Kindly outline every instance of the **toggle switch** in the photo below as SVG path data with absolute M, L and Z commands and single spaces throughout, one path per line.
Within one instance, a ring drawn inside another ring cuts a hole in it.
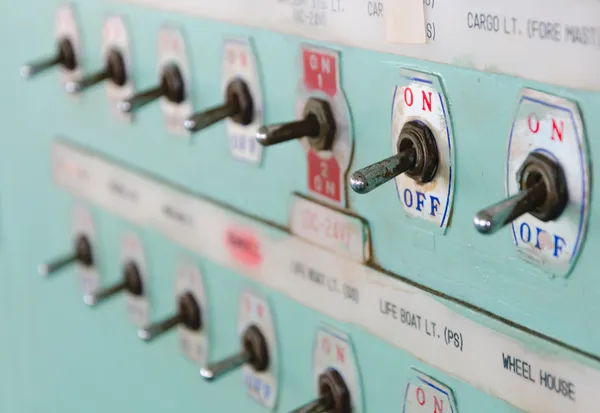
M 516 194 L 489 207 L 478 212 L 474 219 L 475 228 L 482 234 L 492 234 L 524 214 L 529 213 L 542 221 L 546 222 L 557 219 L 565 209 L 568 197 L 565 175 L 561 167 L 555 160 L 540 152 L 534 152 L 529 154 L 517 173 L 517 179 L 519 183 L 520 191 Z
M 245 331 L 242 337 L 241 344 L 241 351 L 236 354 L 202 368 L 200 373 L 203 378 L 209 381 L 215 380 L 227 374 L 236 370 L 245 364 L 249 364 L 256 372 L 261 372 L 266 370 L 269 365 L 269 357 L 268 346 L 265 338 L 257 326 L 251 325 Z
M 235 122 L 244 126 L 248 125 L 252 122 L 254 113 L 254 106 L 252 96 L 245 82 L 240 79 L 236 79 L 229 83 L 226 89 L 224 103 L 220 105 L 192 115 L 184 121 L 184 127 L 191 132 L 197 132 L 206 128 L 226 118 L 230 118 Z
M 94 265 L 92 247 L 86 235 L 79 235 L 75 241 L 74 250 L 71 254 L 55 260 L 49 263 L 43 264 L 38 267 L 38 271 L 41 276 L 45 277 L 67 266 L 78 262 L 86 267 L 90 267 Z
M 307 136 L 310 145 L 313 149 L 318 151 L 331 149 L 333 145 L 333 141 L 336 131 L 336 125 L 332 110 L 328 102 L 317 98 L 309 98 L 303 110 L 303 119 L 298 121 L 274 125 L 261 126 L 257 133 L 256 138 L 259 143 L 264 146 L 268 146 Z
M 143 107 L 161 97 L 165 97 L 172 103 L 178 104 L 184 101 L 186 92 L 183 78 L 178 67 L 172 63 L 163 68 L 159 85 L 154 88 L 148 89 L 135 95 L 127 100 L 120 101 L 118 104 L 118 109 L 125 113 L 130 113 Z
M 402 127 L 397 143 L 398 154 L 388 158 L 354 172 L 350 178 L 350 187 L 359 194 L 366 194 L 403 173 L 420 184 L 424 184 L 433 180 L 437 171 L 439 160 L 439 156 L 434 135 L 428 126 L 418 121 L 409 121 Z
M 111 50 L 108 54 L 106 60 L 105 67 L 96 73 L 85 77 L 79 81 L 70 81 L 65 84 L 65 90 L 69 93 L 75 93 L 80 92 L 97 84 L 108 79 L 118 86 L 123 86 L 127 80 L 127 74 L 124 60 L 121 54 L 115 50 Z
M 351 407 L 350 393 L 340 373 L 334 369 L 329 369 L 320 375 L 318 380 L 319 396 L 314 400 L 292 411 L 291 413 L 351 413 Z
M 26 78 L 30 78 L 55 66 L 59 65 L 68 70 L 72 71 L 76 69 L 78 64 L 74 47 L 71 41 L 66 38 L 62 38 L 58 43 L 58 49 L 55 55 L 24 65 L 20 71 L 22 77 Z
M 184 292 L 178 299 L 177 311 L 175 315 L 169 317 L 162 321 L 155 323 L 143 328 L 138 331 L 138 337 L 143 340 L 149 342 L 170 330 L 180 324 L 193 331 L 199 331 L 202 327 L 202 317 L 201 310 L 193 294 L 189 292 Z
M 111 297 L 120 292 L 127 291 L 133 295 L 140 296 L 143 294 L 143 285 L 142 278 L 140 274 L 138 266 L 133 262 L 131 261 L 126 263 L 123 270 L 123 276 L 121 281 L 111 286 L 101 289 L 96 292 L 84 295 L 84 302 L 89 306 L 94 306 Z

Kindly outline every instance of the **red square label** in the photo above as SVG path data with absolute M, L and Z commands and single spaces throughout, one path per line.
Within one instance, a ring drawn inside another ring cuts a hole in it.
M 337 57 L 329 54 L 307 49 L 303 49 L 303 74 L 304 84 L 308 90 L 319 90 L 330 96 L 334 96 L 337 91 Z
M 336 159 L 332 156 L 327 159 L 323 159 L 314 151 L 311 148 L 308 152 L 308 188 L 312 191 L 337 202 L 341 202 L 341 188 L 342 182 L 341 169 Z

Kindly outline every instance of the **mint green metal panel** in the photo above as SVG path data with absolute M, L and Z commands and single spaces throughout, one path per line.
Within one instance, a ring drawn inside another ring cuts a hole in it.
M 50 143 L 60 135 L 134 168 L 285 226 L 292 191 L 305 192 L 306 162 L 297 142 L 267 149 L 260 168 L 233 160 L 221 124 L 189 141 L 167 134 L 157 104 L 140 112 L 132 125 L 114 122 L 101 87 L 85 93 L 78 102 L 69 101 L 62 91 L 55 72 L 25 84 L 18 76 L 20 63 L 52 50 L 53 16 L 58 3 L 50 1 L 32 5 L 11 1 L 4 5 L 0 43 L 4 52 L 0 73 L 4 100 L 2 104 L 3 135 L 0 141 L 0 313 L 2 348 L 0 355 L 0 410 L 8 412 L 211 411 L 252 413 L 266 411 L 244 394 L 239 373 L 214 384 L 202 383 L 195 365 L 181 357 L 173 334 L 147 346 L 139 341 L 125 316 L 122 297 L 94 310 L 84 308 L 76 282 L 70 271 L 51 280 L 41 280 L 35 273 L 36 264 L 65 251 L 70 241 L 72 197 L 54 185 L 50 176 Z M 587 241 L 576 267 L 568 279 L 551 279 L 517 257 L 508 230 L 487 239 L 471 228 L 474 212 L 503 196 L 505 140 L 514 115 L 519 91 L 523 86 L 563 96 L 579 103 L 592 155 L 600 151 L 595 135 L 600 129 L 600 94 L 554 87 L 501 75 L 488 74 L 368 51 L 336 46 L 341 53 L 342 81 L 352 115 L 355 138 L 353 169 L 389 156 L 389 118 L 392 89 L 398 83 L 400 67 L 430 72 L 441 76 L 450 107 L 456 147 L 456 181 L 452 221 L 446 235 L 434 235 L 404 217 L 393 185 L 387 185 L 367 196 L 349 195 L 354 210 L 369 220 L 375 256 L 381 266 L 414 281 L 600 357 L 600 329 L 594 327 L 600 307 L 595 252 L 599 248 L 597 208 L 592 207 Z M 501 401 L 428 366 L 357 327 L 339 323 L 197 256 L 205 280 L 211 313 L 211 360 L 227 355 L 238 346 L 235 327 L 238 293 L 248 285 L 268 295 L 275 315 L 281 361 L 279 411 L 288 411 L 312 397 L 312 347 L 315 330 L 325 323 L 340 328 L 352 337 L 361 373 L 365 403 L 369 412 L 401 411 L 404 387 L 412 366 L 452 388 L 461 413 L 481 411 L 498 413 L 518 411 Z M 155 83 L 156 31 L 167 22 L 183 29 L 193 73 L 193 103 L 196 108 L 210 106 L 221 99 L 220 78 L 222 38 L 251 37 L 259 60 L 266 105 L 266 122 L 292 119 L 300 38 L 122 4 L 74 1 L 84 43 L 84 68 L 100 67 L 100 36 L 103 19 L 112 13 L 124 16 L 132 44 L 135 83 L 138 88 Z M 138 228 L 94 207 L 104 281 L 119 278 L 119 236 L 125 228 L 136 231 L 144 244 L 152 279 L 150 297 L 154 319 L 168 313 L 173 306 L 173 270 L 182 250 L 151 229 Z M 458 311 L 486 324 L 488 320 L 456 305 Z M 594 169 L 593 192 L 600 190 Z

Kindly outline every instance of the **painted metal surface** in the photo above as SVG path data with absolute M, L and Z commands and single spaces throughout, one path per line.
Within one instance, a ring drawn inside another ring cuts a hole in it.
M 192 252 L 198 238 L 186 239 L 190 226 L 213 232 L 212 220 L 187 216 L 189 193 L 208 197 L 225 212 L 227 205 L 274 225 L 257 225 L 272 237 L 289 223 L 292 193 L 308 193 L 306 152 L 297 143 L 270 148 L 259 166 L 233 160 L 224 127 L 213 128 L 194 141 L 174 139 L 165 129 L 160 105 L 149 106 L 130 123 L 116 121 L 102 87 L 87 91 L 75 100 L 63 95 L 60 74 L 48 72 L 27 83 L 16 78 L 22 62 L 52 52 L 57 1 L 37 4 L 35 10 L 15 2 L 3 13 L 0 43 L 12 55 L 0 69 L 4 84 L 4 138 L 0 139 L 0 256 L 3 274 L 0 291 L 0 318 L 3 334 L 0 410 L 18 412 L 78 412 L 84 404 L 88 412 L 189 410 L 212 409 L 258 413 L 266 409 L 249 398 L 241 383 L 243 374 L 208 385 L 199 378 L 197 363 L 181 356 L 176 332 L 148 346 L 140 343 L 122 305 L 104 306 L 91 313 L 84 306 L 74 269 L 43 282 L 35 275 L 35 265 L 69 248 L 72 238 L 73 188 L 59 187 L 50 175 L 52 145 L 58 135 L 138 172 L 178 186 L 177 190 L 167 187 L 164 199 L 123 198 L 111 212 L 93 203 L 85 206 L 93 220 L 102 282 L 120 275 L 120 238 L 132 229 L 140 237 L 152 276 L 149 298 L 152 318 L 173 311 L 175 273 L 182 254 L 191 254 L 202 272 L 208 302 L 210 359 L 217 359 L 239 344 L 237 325 L 240 292 L 250 288 L 267 296 L 277 330 L 279 367 L 278 410 L 286 411 L 309 401 L 315 395 L 312 346 L 316 329 L 326 322 L 350 336 L 359 368 L 364 406 L 367 411 L 401 411 L 411 366 L 451 389 L 460 412 L 516 413 L 521 410 L 546 412 L 567 405 L 586 406 L 586 382 L 579 381 L 582 370 L 596 376 L 600 331 L 594 327 L 599 305 L 594 251 L 600 247 L 594 203 L 590 204 L 588 235 L 568 278 L 549 278 L 546 272 L 522 260 L 511 241 L 510 230 L 486 239 L 473 230 L 471 222 L 476 210 L 504 196 L 506 141 L 517 110 L 518 96 L 525 87 L 576 101 L 587 137 L 600 132 L 600 98 L 583 69 L 594 66 L 595 52 L 576 52 L 590 63 L 566 79 L 553 69 L 568 66 L 569 52 L 542 79 L 582 89 L 569 89 L 511 77 L 320 42 L 316 45 L 339 54 L 341 81 L 351 117 L 354 140 L 350 168 L 390 155 L 391 91 L 399 85 L 398 72 L 404 68 L 437 75 L 443 84 L 455 137 L 455 189 L 451 219 L 443 236 L 431 230 L 431 223 L 406 217 L 393 184 L 363 196 L 346 194 L 353 213 L 368 220 L 375 272 L 388 276 L 380 267 L 400 275 L 410 288 L 396 295 L 396 282 L 367 285 L 367 291 L 382 291 L 392 305 L 399 296 L 414 309 L 427 310 L 427 319 L 448 327 L 454 323 L 472 326 L 472 343 L 488 339 L 494 353 L 478 352 L 493 364 L 480 363 L 462 372 L 459 357 L 452 354 L 443 340 L 427 344 L 425 330 L 403 324 L 389 316 L 383 321 L 367 314 L 371 330 L 356 322 L 360 317 L 350 305 L 313 282 L 291 299 L 294 290 L 266 285 L 258 263 L 267 253 L 251 235 L 252 221 L 236 222 L 225 231 L 225 246 L 212 257 Z M 71 5 L 78 23 L 84 70 L 101 67 L 102 27 L 107 16 L 121 16 L 126 23 L 131 50 L 133 80 L 137 87 L 155 84 L 157 77 L 156 39 L 162 27 L 177 27 L 185 37 L 194 93 L 190 96 L 194 109 L 222 99 L 221 74 L 224 39 L 238 38 L 251 40 L 263 89 L 265 123 L 295 118 L 296 87 L 303 72 L 297 61 L 307 39 L 120 3 L 74 1 Z M 500 398 L 475 385 L 493 379 L 508 383 Z M 158 220 L 141 206 L 162 204 L 175 208 Z M 518 55 L 534 69 L 523 77 L 536 77 L 548 64 Z M 413 283 L 439 294 L 421 300 L 412 288 Z M 595 168 L 590 170 L 590 191 L 596 192 L 599 186 Z M 314 257 L 331 254 L 313 245 L 305 248 Z M 600 145 L 590 138 L 588 149 L 592 160 Z M 345 267 L 334 268 L 342 276 L 327 276 L 344 281 Z M 373 314 L 380 310 L 378 299 L 373 295 Z M 22 33 L 16 48 L 13 33 Z M 369 272 L 363 280 L 377 281 Z M 416 344 L 403 344 L 410 335 Z M 111 398 L 103 391 L 110 384 Z

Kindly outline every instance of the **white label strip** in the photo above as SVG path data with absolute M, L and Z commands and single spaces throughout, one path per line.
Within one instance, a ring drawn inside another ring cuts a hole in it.
M 356 216 L 323 205 L 298 195 L 294 194 L 290 213 L 289 226 L 290 230 L 294 235 L 360 263 L 370 261 L 370 239 L 368 226 L 366 222 Z
M 397 279 L 306 242 L 285 232 L 254 221 L 202 199 L 187 195 L 61 143 L 55 143 L 53 171 L 56 181 L 73 192 L 125 218 L 136 216 L 136 223 L 157 227 L 167 236 L 206 258 L 286 294 L 298 302 L 341 321 L 356 324 L 429 364 L 525 411 L 536 413 L 588 413 L 596 409 L 597 390 L 600 386 L 600 371 L 561 355 L 565 353 L 551 344 L 531 337 L 530 346 L 470 320 L 451 310 L 434 297 Z M 138 206 L 138 214 L 125 213 L 121 200 L 121 194 L 105 190 L 116 182 L 140 194 L 138 199 L 153 203 Z M 178 205 L 167 216 L 163 211 L 169 205 Z
M 596 75 L 600 64 L 600 2 L 593 0 L 458 0 L 452 1 L 424 0 L 426 44 L 399 44 L 388 41 L 385 28 L 388 0 L 237 0 L 212 1 L 190 0 L 122 0 L 163 9 L 178 11 L 237 24 L 263 28 L 316 40 L 331 42 L 495 73 L 503 73 L 553 84 L 591 90 L 600 90 L 600 77 Z

